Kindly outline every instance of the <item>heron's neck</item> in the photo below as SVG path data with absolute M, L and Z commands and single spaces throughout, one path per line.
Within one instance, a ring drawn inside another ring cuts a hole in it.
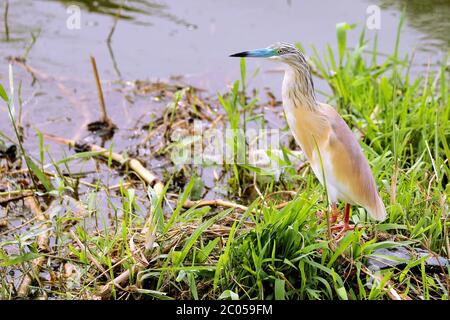
M 287 65 L 283 82 L 282 90 L 283 100 L 289 99 L 290 104 L 295 106 L 297 108 L 305 108 L 310 111 L 315 111 L 318 105 L 315 96 L 314 86 L 309 68 L 306 66 L 300 65 L 296 66 L 292 65 Z

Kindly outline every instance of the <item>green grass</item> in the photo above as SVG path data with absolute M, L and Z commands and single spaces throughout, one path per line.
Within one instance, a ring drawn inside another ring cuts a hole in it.
M 315 53 L 311 58 L 317 74 L 329 84 L 332 94 L 326 97 L 327 102 L 336 106 L 341 115 L 360 137 L 361 145 L 369 161 L 388 213 L 388 218 L 380 224 L 369 220 L 363 208 L 353 207 L 351 221 L 363 227 L 349 233 L 339 242 L 329 239 L 326 221 L 320 213 L 327 210 L 325 191 L 307 166 L 299 172 L 293 168 L 292 153 L 286 145 L 280 146 L 283 156 L 270 155 L 283 170 L 277 180 L 266 170 L 243 164 L 224 165 L 222 169 L 228 174 L 228 198 L 248 205 L 247 211 L 209 207 L 184 209 L 183 205 L 197 185 L 196 167 L 179 168 L 188 179 L 184 187 L 175 187 L 172 179 L 166 183 L 165 194 L 157 198 L 152 187 L 145 188 L 146 194 L 143 199 L 134 187 L 125 185 L 128 175 L 122 179 L 118 196 L 108 198 L 108 211 L 114 213 L 110 220 L 93 229 L 86 224 L 107 209 L 95 206 L 97 191 L 105 189 L 101 182 L 90 187 L 91 197 L 74 200 L 66 194 L 75 189 L 74 180 L 60 173 L 60 165 L 69 170 L 71 162 L 89 159 L 94 153 L 81 153 L 50 164 L 56 169 L 55 177 L 49 178 L 44 172 L 44 142 L 40 147 L 40 160 L 37 164 L 23 152 L 29 170 L 37 180 L 35 190 L 54 198 L 59 206 L 74 203 L 82 208 L 85 216 L 76 216 L 76 210 L 67 209 L 64 216 L 50 213 L 52 236 L 56 244 L 51 252 L 38 252 L 36 237 L 43 232 L 39 224 L 6 240 L 0 239 L 0 297 L 7 299 L 15 296 L 11 278 L 5 275 L 12 270 L 28 271 L 32 260 L 43 255 L 58 264 L 56 270 L 43 266 L 57 280 L 34 282 L 31 295 L 51 295 L 60 299 L 91 298 L 98 295 L 101 286 L 126 270 L 130 271 L 130 280 L 111 291 L 110 297 L 116 299 L 144 298 L 173 299 L 390 299 L 393 290 L 403 298 L 422 299 L 449 299 L 450 268 L 444 268 L 436 273 L 427 273 L 423 259 L 409 262 L 404 269 L 394 268 L 373 272 L 367 268 L 367 260 L 376 249 L 409 246 L 425 249 L 449 259 L 449 175 L 450 102 L 448 98 L 448 60 L 424 74 L 411 76 L 412 56 L 400 57 L 398 51 L 402 21 L 394 53 L 384 58 L 378 56 L 377 39 L 371 44 L 362 33 L 359 42 L 350 50 L 345 36 L 352 28 L 345 23 L 337 26 L 337 52 L 329 46 L 324 54 Z M 246 97 L 246 66 L 241 60 L 241 81 L 236 81 L 228 94 L 218 96 L 217 104 L 224 109 L 227 121 L 224 126 L 237 130 L 246 130 L 248 124 L 263 117 L 254 110 L 260 103 L 257 96 Z M 144 240 L 140 232 L 144 222 L 143 217 L 150 207 L 154 213 L 155 246 L 148 252 L 144 252 Z M 296 196 L 280 210 L 275 205 L 287 200 L 278 191 L 294 191 Z M 251 198 L 245 196 L 245 189 L 256 188 L 262 193 Z M 178 103 L 187 97 L 178 92 L 171 109 L 177 110 Z M 235 150 L 240 147 L 234 135 L 227 143 Z M 169 199 L 168 192 L 176 192 L 179 200 L 175 205 Z M 0 86 L 0 94 L 5 101 L 12 101 Z M 170 113 L 170 125 L 175 122 L 175 112 Z M 16 254 L 8 254 L 11 246 L 15 248 Z M 72 268 L 73 272 L 65 274 L 66 268 Z

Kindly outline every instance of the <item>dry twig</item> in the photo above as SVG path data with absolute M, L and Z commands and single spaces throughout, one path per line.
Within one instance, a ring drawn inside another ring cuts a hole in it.
M 106 109 L 103 92 L 97 67 L 95 58 L 92 55 L 90 58 L 93 70 L 97 88 L 100 105 L 102 117 L 101 120 L 111 128 L 115 127 L 115 126 L 112 121 L 108 116 L 106 110 Z
M 244 211 L 248 210 L 248 207 L 234 203 L 232 202 L 219 199 L 214 199 L 216 200 L 204 200 L 196 201 L 186 200 L 183 205 L 184 208 L 190 208 L 195 206 L 199 207 L 206 206 L 212 206 L 217 207 L 217 206 L 229 208 L 233 208 L 238 209 Z

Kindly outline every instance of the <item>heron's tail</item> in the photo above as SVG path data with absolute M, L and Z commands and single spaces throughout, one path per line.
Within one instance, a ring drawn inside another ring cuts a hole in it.
M 368 213 L 369 211 L 370 216 L 376 220 L 381 221 L 385 220 L 386 216 L 386 210 L 384 204 L 379 195 L 377 195 L 377 199 L 374 206 L 370 208 L 367 208 Z

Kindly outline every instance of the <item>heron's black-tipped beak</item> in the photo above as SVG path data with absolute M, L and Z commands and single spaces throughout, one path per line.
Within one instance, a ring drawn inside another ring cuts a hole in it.
M 236 54 L 232 54 L 228 57 L 247 57 L 249 52 L 247 51 L 242 51 L 244 52 L 234 53 Z
M 259 57 L 268 58 L 277 55 L 277 54 L 276 50 L 268 48 L 262 48 L 264 49 L 259 49 L 248 51 L 241 52 L 230 55 L 230 57 Z

